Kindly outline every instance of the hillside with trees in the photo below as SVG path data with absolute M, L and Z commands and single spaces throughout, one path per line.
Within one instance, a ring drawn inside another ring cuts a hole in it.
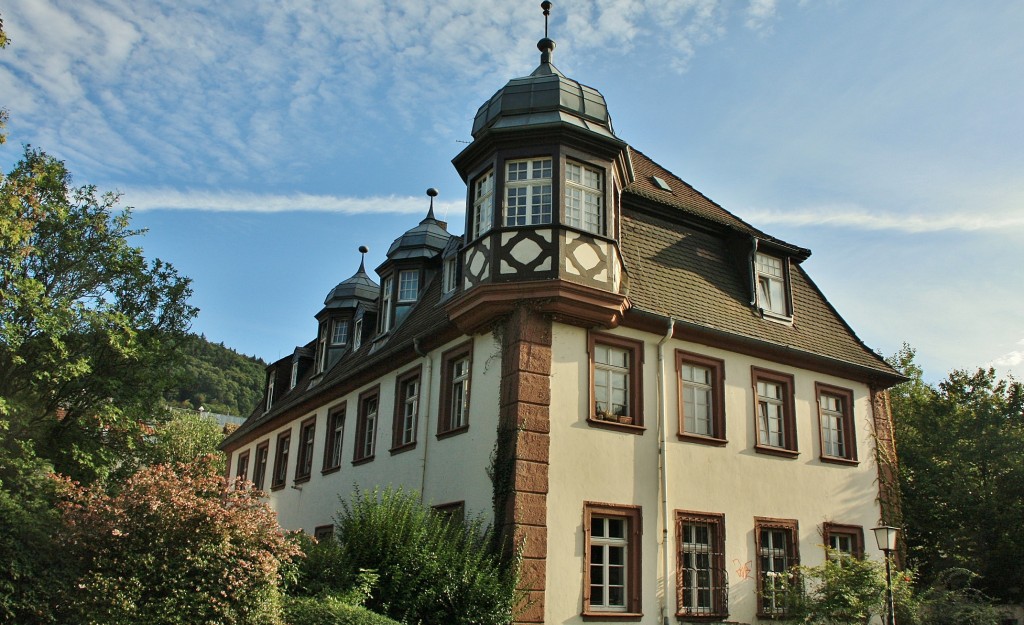
M 164 397 L 171 406 L 197 410 L 201 407 L 210 412 L 230 415 L 247 416 L 261 398 L 265 364 L 261 359 L 241 354 L 221 343 L 211 343 L 203 335 L 189 334 L 182 341 L 179 348 L 179 368 L 172 387 Z

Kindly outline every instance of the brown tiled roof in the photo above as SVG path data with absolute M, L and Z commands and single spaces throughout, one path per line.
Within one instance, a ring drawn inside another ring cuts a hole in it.
M 792 245 L 769 235 L 745 222 L 705 196 L 690 185 L 633 147 L 628 146 L 629 156 L 635 178 L 623 187 L 623 193 L 633 195 L 678 209 L 695 217 L 725 226 L 735 231 L 792 248 L 802 257 L 810 256 L 810 251 Z M 667 183 L 672 191 L 666 191 L 658 187 L 653 179 L 656 175 Z
M 323 376 L 318 385 L 308 388 L 314 376 L 311 370 L 286 394 L 277 400 L 271 411 L 263 413 L 263 401 L 242 426 L 225 439 L 221 446 L 227 446 L 264 424 L 320 395 L 324 395 L 366 371 L 390 362 L 398 362 L 404 357 L 410 357 L 414 351 L 414 339 L 418 337 L 443 337 L 454 331 L 454 325 L 449 321 L 443 306 L 439 303 L 441 294 L 441 281 L 439 271 L 424 290 L 417 304 L 375 351 L 372 340 L 365 340 L 358 350 L 346 352 Z
M 627 204 L 623 209 L 621 247 L 629 272 L 629 297 L 634 309 L 672 318 L 696 326 L 878 371 L 884 375 L 896 375 L 889 365 L 860 341 L 798 264 L 791 264 L 791 277 L 795 316 L 791 325 L 763 319 L 750 304 L 751 292 L 746 271 L 746 258 L 736 260 L 737 247 L 730 248 L 725 237 L 642 211 L 630 210 Z

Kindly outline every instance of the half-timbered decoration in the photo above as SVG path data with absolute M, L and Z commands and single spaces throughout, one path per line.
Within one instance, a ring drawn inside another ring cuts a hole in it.
M 230 478 L 252 476 L 287 527 L 327 536 L 338 502 L 356 487 L 401 486 L 420 492 L 424 504 L 468 518 L 486 514 L 524 553 L 522 623 L 756 623 L 786 615 L 777 588 L 796 564 L 822 563 L 829 547 L 852 557 L 880 557 L 862 538 L 865 528 L 896 521 L 899 511 L 892 480 L 893 442 L 885 392 L 902 378 L 856 336 L 804 270 L 811 251 L 769 235 L 718 205 L 617 135 L 602 93 L 562 74 L 552 62 L 555 43 L 546 37 L 540 41 L 541 63 L 531 74 L 509 81 L 481 106 L 472 124 L 473 141 L 452 160 L 466 186 L 463 236 L 454 235 L 432 213 L 433 189 L 426 217 L 396 238 L 372 279 L 363 266 L 331 290 L 309 329 L 310 341 L 268 368 L 266 398 L 225 442 Z

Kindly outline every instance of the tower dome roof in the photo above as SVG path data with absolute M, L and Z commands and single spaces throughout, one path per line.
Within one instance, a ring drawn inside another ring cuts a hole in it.
M 584 129 L 606 137 L 615 137 L 612 123 L 605 100 L 600 92 L 563 75 L 551 62 L 551 55 L 556 43 L 546 37 L 537 44 L 542 53 L 540 65 L 528 76 L 512 79 L 479 108 L 474 120 L 472 134 L 475 139 L 488 130 L 519 128 L 547 125 L 566 124 Z
M 325 308 L 355 308 L 360 301 L 375 301 L 379 292 L 379 285 L 372 280 L 365 270 L 363 261 L 361 261 L 358 271 L 351 277 L 341 282 L 330 291 L 325 299 Z
M 388 261 L 417 258 L 432 258 L 443 250 L 452 236 L 446 229 L 446 223 L 435 218 L 433 210 L 433 199 L 437 194 L 437 190 L 432 188 L 426 191 L 431 200 L 427 216 L 417 225 L 394 240 L 387 253 Z

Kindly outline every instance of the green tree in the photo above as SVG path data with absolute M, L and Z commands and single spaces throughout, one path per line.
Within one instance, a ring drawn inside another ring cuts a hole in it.
M 318 559 L 329 570 L 338 591 L 345 592 L 355 586 L 361 572 L 371 570 L 377 574 L 376 584 L 365 604 L 369 609 L 402 622 L 444 625 L 503 625 L 511 623 L 523 597 L 518 591 L 520 557 L 516 553 L 509 557 L 491 549 L 496 542 L 479 519 L 466 522 L 452 521 L 421 504 L 416 494 L 388 488 L 367 493 L 357 491 L 350 502 L 343 502 L 335 527 L 339 548 L 322 553 Z M 322 591 L 330 592 L 331 578 L 308 568 L 301 576 Z
M 0 182 L 0 418 L 9 422 L 11 436 L 34 442 L 36 453 L 52 462 L 57 471 L 86 482 L 101 476 L 134 448 L 140 440 L 142 423 L 163 412 L 159 410 L 177 355 L 175 351 L 197 310 L 187 303 L 190 282 L 161 260 L 146 261 L 140 248 L 131 245 L 128 240 L 143 233 L 130 228 L 130 210 L 117 210 L 118 195 L 99 193 L 94 186 L 73 187 L 65 163 L 27 146 L 23 159 Z
M 199 461 L 191 464 L 161 465 L 145 468 L 129 479 L 116 495 L 111 496 L 96 485 L 85 488 L 65 481 L 66 500 L 61 506 L 63 523 L 58 534 L 59 543 L 80 574 L 63 598 L 64 622 L 110 624 L 190 625 L 196 623 L 216 623 L 220 625 L 270 624 L 280 622 L 281 568 L 300 554 L 295 542 L 285 538 L 275 516 L 255 489 L 231 489 L 212 461 Z
M 890 361 L 912 379 L 891 392 L 906 537 L 910 560 L 918 569 L 924 582 L 934 585 L 947 570 L 964 569 L 978 573 L 977 587 L 985 594 L 1009 603 L 1024 600 L 1024 534 L 1020 531 L 1024 510 L 1024 387 L 1012 379 L 997 379 L 993 370 L 954 371 L 934 388 L 924 383 L 912 349 L 906 346 Z
M 174 386 L 164 396 L 173 405 L 198 410 L 201 406 L 210 412 L 233 415 L 248 415 L 261 398 L 265 374 L 265 363 L 259 359 L 243 355 L 223 345 L 210 342 L 203 336 L 189 334 L 178 349 L 182 361 Z

